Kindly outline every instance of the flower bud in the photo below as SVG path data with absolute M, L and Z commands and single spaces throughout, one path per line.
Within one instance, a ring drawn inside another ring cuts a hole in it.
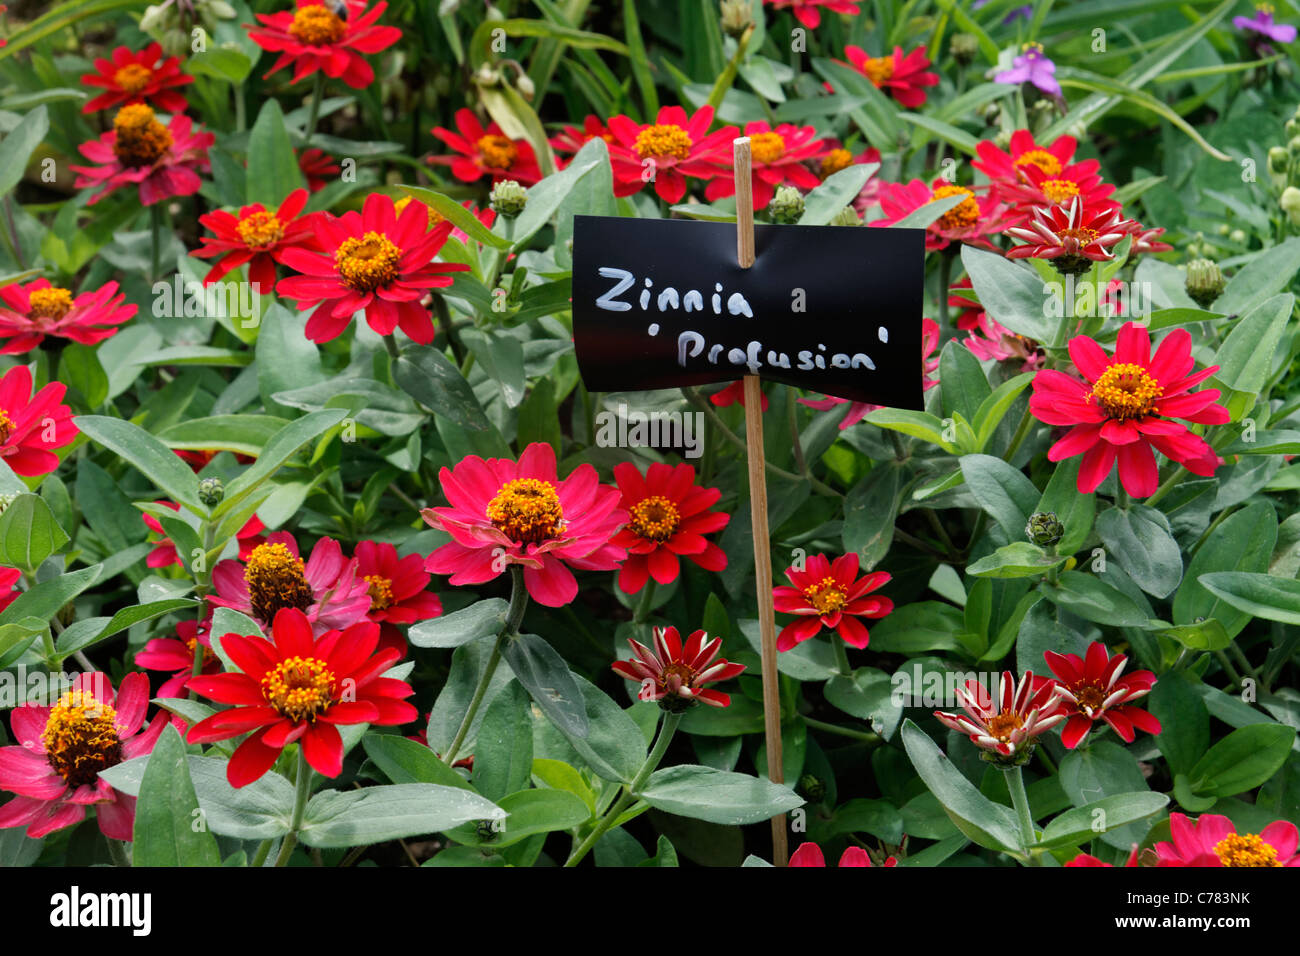
M 1300 135 L 1296 135 L 1290 139 L 1287 146 L 1287 150 L 1291 157 L 1300 157 Z
M 774 197 L 769 205 L 768 210 L 773 221 L 780 224 L 794 224 L 798 222 L 805 212 L 805 202 L 803 197 L 795 187 L 782 186 L 777 189 Z
M 797 792 L 806 798 L 810 803 L 819 804 L 825 800 L 827 793 L 826 784 L 819 778 L 811 773 L 804 773 L 799 779 L 797 786 Z
M 949 53 L 960 65 L 967 66 L 972 62 L 978 50 L 978 39 L 972 35 L 963 33 L 957 33 L 950 39 Z
M 1273 146 L 1268 151 L 1268 168 L 1271 173 L 1285 174 L 1288 168 L 1290 156 L 1287 149 L 1281 146 Z
M 198 496 L 201 502 L 209 507 L 213 507 L 220 503 L 224 496 L 224 485 L 220 478 L 213 477 L 200 479 L 198 486 Z
M 834 226 L 862 226 L 862 221 L 852 206 L 847 206 L 842 209 L 832 218 L 828 224 Z
M 734 38 L 738 39 L 753 25 L 752 6 L 749 0 L 721 0 L 720 8 L 721 26 L 724 32 Z
M 1283 192 L 1279 201 L 1280 206 L 1287 215 L 1290 221 L 1294 225 L 1300 226 L 1300 188 L 1289 186 Z
M 1288 138 L 1300 135 L 1300 114 L 1284 123 L 1284 129 Z
M 519 92 L 526 100 L 533 101 L 536 92 L 535 85 L 531 79 L 526 73 L 520 72 L 516 80 L 516 87 Z
M 1247 236 L 1244 230 L 1240 229 L 1234 229 L 1229 233 L 1228 237 L 1231 242 L 1238 244 L 1244 244 L 1247 240 Z
M 1226 283 L 1224 278 L 1216 263 L 1210 260 L 1202 258 L 1191 261 L 1187 264 L 1187 276 L 1185 286 L 1188 295 L 1203 309 L 1208 309 L 1222 293 Z
M 1048 547 L 1059 542 L 1064 532 L 1064 527 L 1054 512 L 1036 512 L 1030 516 L 1026 529 L 1026 533 L 1030 541 L 1041 547 Z
M 527 203 L 527 190 L 515 180 L 502 180 L 493 187 L 490 196 L 491 205 L 497 213 L 509 219 L 513 219 L 522 213 Z

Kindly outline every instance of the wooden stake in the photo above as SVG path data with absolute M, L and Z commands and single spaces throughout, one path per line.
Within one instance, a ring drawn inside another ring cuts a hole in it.
M 744 397 L 753 542 L 761 642 L 762 683 L 764 703 L 766 749 L 769 779 L 776 783 L 784 782 L 775 619 L 773 599 L 770 536 L 768 524 L 761 390 L 759 376 L 744 376 Z M 748 270 L 756 259 L 754 234 L 751 147 L 748 136 L 733 140 L 733 155 L 737 213 L 737 255 L 740 266 Z M 786 817 L 780 815 L 771 819 L 774 866 L 783 867 L 788 863 Z

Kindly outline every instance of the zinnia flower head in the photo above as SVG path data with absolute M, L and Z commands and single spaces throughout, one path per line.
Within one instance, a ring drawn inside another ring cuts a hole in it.
M 963 197 L 959 202 L 929 225 L 926 230 L 926 249 L 943 250 L 953 241 L 964 242 L 988 248 L 993 246 L 985 237 L 990 234 L 1002 232 L 1006 227 L 1007 207 L 988 190 L 977 191 L 939 177 L 929 187 L 919 178 L 906 184 L 881 183 L 879 200 L 883 217 L 868 223 L 874 227 L 887 227 L 932 202 L 956 196 Z
M 101 88 L 105 91 L 83 105 L 82 113 L 91 113 L 130 104 L 145 104 L 168 113 L 182 113 L 189 104 L 177 88 L 194 83 L 194 77 L 182 73 L 179 57 L 164 57 L 161 45 L 155 41 L 137 53 L 124 46 L 118 46 L 111 54 L 112 59 L 98 58 L 93 63 L 98 72 L 82 75 L 81 82 L 85 85 Z
M 549 139 L 550 146 L 558 154 L 564 156 L 576 154 L 592 139 L 602 139 L 608 144 L 613 141 L 613 136 L 599 116 L 589 113 L 584 119 L 581 130 L 572 125 L 565 125 L 560 133 Z
M 1036 690 L 1033 672 L 1026 672 L 1017 683 L 1012 672 L 1006 671 L 1001 674 L 996 700 L 978 680 L 969 680 L 963 689 L 955 689 L 955 698 L 966 714 L 959 714 L 936 711 L 934 716 L 947 727 L 965 735 L 979 748 L 1017 764 L 1025 762 L 1031 756 L 1037 737 L 1067 719 L 1052 684 L 1040 682 Z
M 669 713 L 679 713 L 700 702 L 716 707 L 727 707 L 731 701 L 729 695 L 705 686 L 735 677 L 745 670 L 745 666 L 717 657 L 721 647 L 721 637 L 709 641 L 703 629 L 692 632 L 684 646 L 675 627 L 655 628 L 653 632 L 654 651 L 632 639 L 627 640 L 635 655 L 634 659 L 616 661 L 611 668 L 621 676 L 640 683 L 638 698 L 643 701 L 655 701 Z
M 677 203 L 685 196 L 688 178 L 708 180 L 719 174 L 719 167 L 731 162 L 731 143 L 739 131 L 730 126 L 708 133 L 714 118 L 714 109 L 706 104 L 689 117 L 681 106 L 663 106 L 652 124 L 638 124 L 625 115 L 614 116 L 609 121 L 609 129 L 615 140 L 609 144 L 615 196 L 629 196 L 639 191 L 649 182 L 653 182 L 656 194 L 665 202 Z
M 235 750 L 227 766 L 227 780 L 236 788 L 252 783 L 270 770 L 285 746 L 300 741 L 307 764 L 326 777 L 337 777 L 342 769 L 343 743 L 337 726 L 360 724 L 395 726 L 415 720 L 418 711 L 404 699 L 415 693 L 407 682 L 381 676 L 401 658 L 397 649 L 378 650 L 379 625 L 366 621 L 314 637 L 312 625 L 301 611 L 289 607 L 276 614 L 269 640 L 260 636 L 222 635 L 221 647 L 240 671 L 193 678 L 189 688 L 213 700 L 233 706 L 208 717 L 191 727 L 186 739 L 192 744 L 224 740 L 253 731 Z
M 201 185 L 199 173 L 211 170 L 206 151 L 215 143 L 214 133 L 194 133 L 192 120 L 183 114 L 172 116 L 166 127 L 158 120 L 150 107 L 142 103 L 122 107 L 114 118 L 113 129 L 79 147 L 82 154 L 97 166 L 70 166 L 72 170 L 80 174 L 74 184 L 76 188 L 104 187 L 86 203 L 91 206 L 119 188 L 137 185 L 140 203 L 147 206 L 168 199 L 197 193 Z
M 382 0 L 367 11 L 365 0 L 338 0 L 346 6 L 346 16 L 342 17 L 321 0 L 296 0 L 296 10 L 255 15 L 261 26 L 249 28 L 249 37 L 263 49 L 280 54 L 264 78 L 291 64 L 294 68 L 292 84 L 321 71 L 330 78 L 341 79 L 353 89 L 362 89 L 374 82 L 374 71 L 362 54 L 376 54 L 396 43 L 403 36 L 399 28 L 375 24 L 388 5 Z
M 1097 720 L 1103 720 L 1128 744 L 1135 739 L 1135 728 L 1154 734 L 1161 733 L 1161 724 L 1157 718 L 1132 703 L 1148 693 L 1157 681 L 1153 672 L 1142 670 L 1122 676 L 1128 658 L 1120 653 L 1112 658 L 1103 642 L 1092 642 L 1084 656 L 1046 651 L 1044 657 L 1055 678 L 1033 678 L 1035 692 L 1047 686 L 1060 698 L 1063 715 L 1068 718 L 1062 733 L 1062 741 L 1068 749 L 1075 749 L 1087 738 Z
M 767 4 L 778 10 L 789 9 L 798 21 L 807 29 L 816 29 L 821 23 L 821 11 L 824 9 L 830 12 L 852 16 L 860 16 L 861 10 L 857 2 L 850 0 L 764 0 Z
M 1072 162 L 1078 144 L 1074 137 L 1063 135 L 1045 145 L 1038 144 L 1029 129 L 1019 129 L 1012 133 L 1008 150 L 1004 151 L 991 141 L 983 140 L 976 146 L 977 158 L 972 161 L 972 166 L 984 173 L 994 182 L 1012 185 L 1023 182 L 1023 174 L 1027 167 L 1034 166 L 1049 177 L 1059 175 L 1069 170 L 1080 173 L 1095 172 L 1099 167 L 1099 161 L 1091 160 L 1076 164 Z
M 298 154 L 297 160 L 299 168 L 307 183 L 307 187 L 310 192 L 314 193 L 325 187 L 334 175 L 341 173 L 341 166 L 322 150 L 318 148 L 313 147 L 304 150 Z
M 778 637 L 778 651 L 785 651 L 819 634 L 823 628 L 834 630 L 849 644 L 860 649 L 868 647 L 869 631 L 857 618 L 878 619 L 890 613 L 894 606 L 891 599 L 870 594 L 892 580 L 888 572 L 872 572 L 858 579 L 859 559 L 857 553 L 851 552 L 835 559 L 833 563 L 821 554 L 809 556 L 803 569 L 789 567 L 785 573 L 792 586 L 778 586 L 773 589 L 775 611 L 796 615 L 796 620 L 784 627 Z
M 695 469 L 685 462 L 674 467 L 663 463 L 651 463 L 644 477 L 634 464 L 623 462 L 614 466 L 614 476 L 622 496 L 620 506 L 628 514 L 627 523 L 612 539 L 612 543 L 627 550 L 628 555 L 619 572 L 619 586 L 627 593 L 639 592 L 650 576 L 659 584 L 670 584 L 680 573 L 679 556 L 685 557 L 706 570 L 717 572 L 726 568 L 727 558 L 721 548 L 702 536 L 720 530 L 729 522 L 729 514 L 708 510 L 721 498 L 721 490 L 695 485 Z
M 357 311 L 362 311 L 371 329 L 384 336 L 399 328 L 416 343 L 431 344 L 435 332 L 429 311 L 418 302 L 430 289 L 451 286 L 454 272 L 468 271 L 469 265 L 432 262 L 453 228 L 448 220 L 429 230 L 428 210 L 423 203 L 412 202 L 397 215 L 392 197 L 372 192 L 366 199 L 362 212 L 350 211 L 338 218 L 325 214 L 315 221 L 320 253 L 295 245 L 280 250 L 279 261 L 302 274 L 281 279 L 275 288 L 279 295 L 296 300 L 299 311 L 314 309 L 304 333 L 314 342 L 328 342 L 341 335 Z
M 966 346 L 979 360 L 1012 361 L 1021 361 L 1020 372 L 1033 371 L 1041 367 L 1046 361 L 1045 353 L 1039 343 L 1010 331 L 998 323 L 982 310 L 977 310 L 978 318 L 975 333 L 964 340 Z
M 1198 475 L 1212 476 L 1220 461 L 1210 445 L 1174 418 L 1207 425 L 1228 423 L 1231 415 L 1217 401 L 1221 393 L 1216 389 L 1191 390 L 1215 372 L 1217 365 L 1192 373 L 1191 337 L 1185 328 L 1168 333 L 1152 358 L 1148 328 L 1130 321 L 1120 329 L 1114 355 L 1107 355 L 1091 337 L 1077 336 L 1069 342 L 1070 356 L 1084 380 L 1050 369 L 1040 370 L 1034 378 L 1029 408 L 1032 415 L 1046 424 L 1069 427 L 1069 431 L 1047 451 L 1049 460 L 1058 461 L 1082 454 L 1083 460 L 1078 479 L 1078 490 L 1086 494 L 1095 491 L 1117 463 L 1122 487 L 1133 497 L 1147 497 L 1157 490 L 1159 478 L 1153 448 Z
M 1052 264 L 1062 275 L 1079 274 L 1090 269 L 1092 261 L 1106 261 L 1114 258 L 1110 250 L 1139 225 L 1134 221 L 1123 218 L 1122 210 L 1113 204 L 1090 205 L 1077 196 L 1071 199 L 1068 207 L 1056 205 L 1034 207 L 1031 220 L 1028 224 L 1005 229 L 1008 235 L 1025 243 L 1011 247 L 1006 254 L 1008 258 L 1042 258 L 1052 260 Z
M 845 54 L 853 68 L 870 80 L 874 86 L 891 96 L 903 107 L 916 108 L 924 105 L 926 97 L 923 87 L 936 86 L 940 80 L 938 75 L 927 71 L 932 62 L 925 56 L 924 47 L 918 47 L 904 57 L 901 47 L 895 47 L 892 54 L 879 57 L 872 57 L 860 47 L 850 45 L 845 48 Z
M 804 841 L 790 857 L 787 867 L 827 867 L 824 855 L 818 844 Z M 838 863 L 838 867 L 873 867 L 870 857 L 862 847 L 849 846 L 843 853 Z M 897 859 L 891 855 L 882 866 L 886 867 L 897 867 Z
M 48 335 L 64 338 L 86 345 L 94 345 L 114 335 L 121 325 L 137 314 L 137 305 L 126 304 L 117 282 L 109 281 L 97 290 L 84 292 L 74 298 L 70 289 L 52 286 L 47 279 L 38 279 L 26 286 L 15 284 L 0 288 L 0 340 L 5 340 L 0 354 L 19 354 L 38 347 Z
M 1300 834 L 1295 824 L 1281 819 L 1271 823 L 1258 834 L 1238 834 L 1232 822 L 1225 815 L 1203 814 L 1194 821 L 1183 813 L 1170 814 L 1171 842 L 1156 843 L 1157 867 L 1300 867 L 1300 857 L 1297 853 Z
M 806 191 L 816 188 L 822 180 L 805 164 L 819 161 L 827 150 L 824 141 L 818 138 L 814 127 L 783 123 L 774 128 L 765 121 L 753 121 L 746 125 L 744 134 L 751 142 L 753 200 L 755 209 L 766 209 L 779 186 L 787 183 Z M 734 163 L 721 164 L 705 191 L 705 198 L 711 202 L 735 194 Z
M 52 706 L 25 704 L 12 710 L 10 721 L 18 745 L 0 748 L 0 788 L 18 795 L 0 807 L 0 828 L 26 826 L 28 838 L 36 839 L 84 820 L 87 806 L 95 806 L 98 828 L 109 839 L 131 841 L 136 799 L 115 790 L 98 773 L 123 761 L 150 753 L 169 720 L 161 711 L 146 730 L 142 730 L 149 700 L 149 680 L 143 673 L 126 674 L 116 695 L 106 673 L 82 672 Z
M 275 212 L 269 211 L 260 203 L 241 207 L 237 216 L 221 209 L 200 217 L 198 221 L 215 235 L 199 237 L 204 245 L 190 253 L 193 257 L 218 259 L 204 278 L 205 284 L 216 281 L 235 268 L 247 265 L 249 281 L 260 293 L 269 295 L 275 287 L 277 262 L 283 262 L 284 252 L 290 248 L 318 249 L 314 216 L 299 217 L 309 196 L 307 189 L 297 189 L 289 194 Z
M 471 109 L 463 108 L 455 113 L 456 133 L 441 127 L 432 130 L 433 135 L 442 141 L 453 150 L 453 154 L 428 158 L 428 163 L 449 166 L 453 175 L 463 182 L 475 182 L 487 175 L 495 183 L 504 179 L 512 179 L 526 186 L 536 184 L 542 176 L 533 147 L 527 140 L 509 138 L 494 120 L 486 129 Z
M 431 576 L 424 569 L 425 557 L 415 554 L 399 557 L 395 545 L 383 542 L 363 541 L 358 543 L 355 553 L 358 575 L 366 582 L 371 602 L 367 617 L 381 626 L 380 648 L 395 647 L 404 655 L 406 648 L 405 640 L 395 625 L 406 625 L 441 616 L 443 609 L 439 596 L 427 591 Z
M 48 474 L 58 467 L 59 459 L 53 451 L 71 443 L 80 432 L 73 422 L 70 407 L 60 404 L 67 387 L 60 382 L 51 382 L 32 395 L 33 377 L 25 364 L 10 368 L 0 380 L 0 457 L 16 474 L 26 477 Z
M 567 479 L 558 479 L 554 448 L 548 443 L 531 443 L 517 461 L 466 456 L 453 469 L 443 468 L 438 479 L 450 506 L 424 509 L 422 515 L 431 526 L 447 532 L 454 539 L 431 553 L 424 568 L 434 574 L 449 574 L 452 585 L 478 584 L 495 578 L 513 564 L 521 565 L 528 593 L 542 605 L 559 608 L 575 599 L 579 587 L 571 570 L 613 570 L 627 553 L 612 540 L 628 516 L 619 506 L 620 494 L 616 488 L 601 485 L 594 467 L 584 462 Z

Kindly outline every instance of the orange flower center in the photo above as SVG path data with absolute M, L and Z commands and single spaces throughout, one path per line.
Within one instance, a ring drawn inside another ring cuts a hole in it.
M 399 264 L 402 251 L 383 234 L 371 231 L 366 233 L 363 238 L 349 237 L 338 248 L 335 255 L 335 264 L 346 285 L 355 292 L 369 293 L 394 281 L 400 273 Z
M 521 544 L 542 542 L 557 537 L 564 528 L 563 510 L 557 491 L 551 483 L 533 478 L 511 480 L 503 485 L 487 507 L 486 516 L 506 537 Z
M 268 542 L 256 547 L 248 559 L 244 575 L 254 616 L 267 623 L 273 622 L 278 611 L 287 608 L 295 608 L 305 612 L 313 602 L 312 590 L 305 577 L 304 562 L 293 554 L 285 544 Z
M 102 703 L 88 691 L 74 689 L 65 693 L 51 711 L 41 738 L 49 764 L 72 788 L 94 783 L 100 771 L 122 762 L 122 751 L 116 725 L 116 711 Z
M 693 141 L 687 131 L 674 124 L 661 125 L 656 124 L 639 131 L 635 144 L 639 156 L 643 159 L 647 158 L 684 160 L 689 156 Z
M 214 652 L 207 645 L 199 645 L 197 639 L 191 638 L 185 641 L 185 644 L 192 656 L 196 653 L 196 649 L 201 647 L 204 667 L 215 658 Z
M 1100 711 L 1107 695 L 1101 684 L 1095 681 L 1077 683 L 1068 688 L 1076 700 L 1079 709 L 1090 715 Z
M 69 290 L 57 287 L 50 287 L 31 291 L 29 295 L 30 305 L 28 317 L 33 319 L 40 318 L 61 319 L 73 308 L 73 298 Z
M 138 63 L 130 63 L 118 69 L 114 74 L 114 81 L 124 92 L 134 95 L 140 93 L 149 84 L 154 72 L 149 68 Z
M 266 249 L 277 244 L 284 236 L 284 225 L 275 214 L 264 211 L 256 211 L 241 219 L 236 226 L 240 238 L 248 248 L 257 250 Z
M 1260 836 L 1253 834 L 1231 834 L 1220 841 L 1212 848 L 1224 867 L 1281 867 L 1282 863 L 1278 861 L 1276 848 L 1262 840 Z
M 283 716 L 295 721 L 312 721 L 333 703 L 333 688 L 335 677 L 324 661 L 313 657 L 291 657 L 282 661 L 264 675 L 261 681 L 262 692 L 269 705 Z
M 426 207 L 428 212 L 428 227 L 431 228 L 445 220 L 443 216 L 431 207 Z M 394 206 L 395 215 L 399 216 L 412 201 L 412 197 L 407 196 L 395 201 Z
M 785 154 L 786 146 L 784 138 L 776 132 L 760 132 L 750 137 L 752 159 L 758 163 L 773 163 L 779 159 Z
M 1062 168 L 1060 161 L 1051 153 L 1044 149 L 1036 148 L 1024 152 L 1014 160 L 1014 165 L 1018 166 L 1029 165 L 1034 165 L 1050 176 L 1056 176 L 1061 172 Z
M 851 165 L 853 160 L 852 155 L 847 149 L 838 148 L 830 151 L 821 161 L 819 172 L 820 178 L 824 180 L 835 173 L 844 169 Z
M 136 167 L 151 165 L 159 160 L 173 144 L 172 133 L 157 120 L 152 109 L 142 103 L 122 107 L 114 118 L 115 139 L 113 145 L 113 152 L 125 166 Z
M 368 590 L 372 603 L 371 610 L 384 610 L 390 607 L 393 601 L 392 583 L 391 579 L 376 575 L 366 575 L 365 579 L 369 584 Z
M 845 590 L 834 578 L 827 576 L 817 583 L 807 588 L 804 592 L 804 596 L 822 615 L 842 610 L 847 603 L 847 595 Z
M 322 46 L 335 44 L 342 40 L 347 31 L 345 22 L 323 4 L 315 4 L 299 8 L 295 13 L 288 31 L 294 38 L 307 45 Z
M 933 202 L 953 196 L 962 195 L 966 197 L 952 209 L 940 216 L 937 222 L 940 228 L 946 231 L 958 231 L 971 228 L 978 222 L 980 215 L 979 206 L 972 191 L 963 187 L 949 184 L 937 187 L 928 202 Z
M 874 85 L 879 88 L 894 75 L 894 61 L 892 56 L 869 58 L 861 66 L 861 70 Z
M 1003 711 L 987 721 L 987 727 L 989 735 L 1002 742 L 1010 741 L 1013 732 L 1023 727 L 1023 721 L 1018 714 L 1008 711 Z
M 1164 392 L 1162 386 L 1150 376 L 1143 367 L 1130 363 L 1117 363 L 1108 367 L 1093 385 L 1093 396 L 1097 403 L 1110 417 L 1121 421 L 1142 417 L 1150 413 Z
M 6 410 L 0 408 L 0 445 L 5 443 L 10 439 L 14 424 Z
M 632 507 L 630 515 L 629 526 L 637 535 L 659 542 L 663 542 L 671 538 L 680 524 L 680 513 L 672 501 L 662 496 L 649 496 Z
M 518 158 L 518 149 L 512 140 L 504 136 L 496 134 L 488 134 L 477 140 L 476 147 L 484 166 L 498 170 L 510 170 Z
M 1073 180 L 1055 179 L 1044 180 L 1040 187 L 1043 193 L 1054 203 L 1062 204 L 1079 195 L 1080 191 L 1078 185 Z

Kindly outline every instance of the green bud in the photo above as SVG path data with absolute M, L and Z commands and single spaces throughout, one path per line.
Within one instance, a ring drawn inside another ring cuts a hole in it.
M 1290 221 L 1294 225 L 1300 226 L 1300 188 L 1289 186 L 1283 192 L 1279 201 L 1279 205 L 1287 215 Z
M 1026 529 L 1026 533 L 1030 541 L 1041 547 L 1048 547 L 1060 541 L 1064 531 L 1064 527 L 1054 512 L 1036 512 L 1030 516 Z
M 827 795 L 827 789 L 825 783 L 813 773 L 805 773 L 800 777 L 796 788 L 798 793 L 806 798 L 810 803 L 818 804 L 824 801 Z
M 842 209 L 832 218 L 828 224 L 834 226 L 860 226 L 863 224 L 861 219 L 851 205 L 847 206 Z
M 1274 146 L 1269 149 L 1268 154 L 1268 168 L 1271 173 L 1281 174 L 1285 174 L 1289 165 L 1290 155 L 1287 149 L 1281 146 Z
M 1230 234 L 1231 228 L 1227 223 L 1220 223 L 1215 230 L 1218 235 L 1223 236 L 1227 236 Z
M 1209 259 L 1200 258 L 1189 262 L 1187 266 L 1187 276 L 1185 286 L 1188 295 L 1204 309 L 1208 309 L 1222 293 L 1226 282 L 1217 264 Z
M 214 507 L 221 502 L 224 496 L 224 485 L 220 478 L 213 477 L 200 479 L 198 486 L 198 495 L 201 502 L 210 507 Z
M 805 212 L 805 199 L 795 187 L 782 186 L 777 189 L 774 197 L 769 205 L 768 210 L 773 221 L 780 224 L 794 224 L 798 222 Z
M 1229 233 L 1228 237 L 1231 242 L 1238 244 L 1244 244 L 1247 240 L 1247 236 L 1244 230 L 1240 229 L 1234 229 Z
M 535 95 L 536 90 L 535 85 L 531 79 L 526 73 L 520 72 L 516 80 L 516 87 L 520 94 L 528 101 L 532 101 Z
M 1300 114 L 1284 123 L 1284 129 L 1288 139 L 1300 134 Z
M 1291 157 L 1300 157 L 1300 135 L 1296 135 L 1291 138 L 1287 146 L 1287 150 Z
M 964 33 L 957 33 L 950 39 L 949 53 L 960 65 L 967 66 L 972 62 L 978 50 L 978 41 L 975 36 Z
M 752 6 L 749 0 L 721 0 L 720 6 L 721 26 L 724 32 L 734 38 L 739 39 L 753 25 Z
M 522 213 L 527 203 L 527 190 L 516 181 L 512 180 L 502 180 L 493 187 L 490 196 L 491 205 L 497 213 L 509 219 L 513 219 Z

